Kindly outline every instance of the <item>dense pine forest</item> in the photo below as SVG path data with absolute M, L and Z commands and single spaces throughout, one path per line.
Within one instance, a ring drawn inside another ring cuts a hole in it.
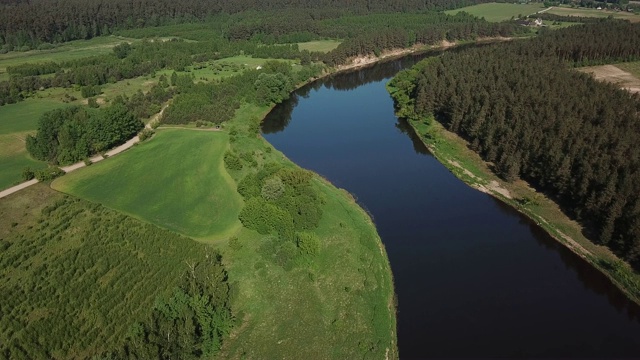
M 374 1 L 356 0 L 347 2 L 331 0 L 316 1 L 302 0 L 291 1 L 277 0 L 260 1 L 248 0 L 236 1 L 214 0 L 191 0 L 178 2 L 165 0 L 121 0 L 111 1 L 99 0 L 91 1 L 69 0 L 40 0 L 42 1 L 8 2 L 4 5 L 0 4 L 0 44 L 9 44 L 14 47 L 35 46 L 41 43 L 61 42 L 111 34 L 114 30 L 146 27 L 174 23 L 198 21 L 222 14 L 235 14 L 249 10 L 274 12 L 274 16 L 264 15 L 271 21 L 288 28 L 297 28 L 302 31 L 310 31 L 309 22 L 316 19 L 338 17 L 346 11 L 353 14 L 366 14 L 378 12 L 411 12 L 457 8 L 487 1 L 477 0 L 428 0 Z
M 422 63 L 415 69 L 401 73 L 391 85 L 401 90 L 393 95 L 402 115 L 429 118 L 433 116 L 447 128 L 468 140 L 472 149 L 494 165 L 495 171 L 507 180 L 523 178 L 558 201 L 568 213 L 582 222 L 593 240 L 607 246 L 638 269 L 640 265 L 640 150 L 637 140 L 640 136 L 640 97 L 609 84 L 596 81 L 590 76 L 570 69 L 574 66 L 640 59 L 640 25 L 607 21 L 546 33 L 535 39 L 447 54 Z

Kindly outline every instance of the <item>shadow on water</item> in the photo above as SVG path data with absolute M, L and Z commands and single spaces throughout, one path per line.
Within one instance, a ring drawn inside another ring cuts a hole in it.
M 434 158 L 406 122 L 395 118 L 393 104 L 384 87 L 385 81 L 401 70 L 428 56 L 437 56 L 441 51 L 393 60 L 367 68 L 321 79 L 295 92 L 289 100 L 274 108 L 262 124 L 264 138 L 299 165 L 320 173 L 338 186 L 349 190 L 375 219 L 378 231 L 386 247 L 393 272 L 398 300 L 398 346 L 402 358 L 447 357 L 593 357 L 608 358 L 640 356 L 640 309 L 632 303 L 602 274 L 553 239 L 533 222 L 505 204 L 462 183 Z
M 520 217 L 520 222 L 528 227 L 537 244 L 547 249 L 558 253 L 567 269 L 573 270 L 584 287 L 596 293 L 607 297 L 609 304 L 621 313 L 627 313 L 629 318 L 636 321 L 640 321 L 640 307 L 631 301 L 613 284 L 609 278 L 591 265 L 584 259 L 578 256 L 553 238 L 542 228 L 533 221 L 497 199 L 492 198 L 498 208 L 507 215 L 516 216 Z

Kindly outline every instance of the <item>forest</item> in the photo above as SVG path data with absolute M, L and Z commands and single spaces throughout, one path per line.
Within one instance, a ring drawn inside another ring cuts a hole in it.
M 464 137 L 473 149 L 494 166 L 495 172 L 510 182 L 521 177 L 557 201 L 565 211 L 584 225 L 593 241 L 607 246 L 636 268 L 640 269 L 640 197 L 637 190 L 640 186 L 640 148 L 636 140 L 640 137 L 640 97 L 609 84 L 596 81 L 591 76 L 572 70 L 573 66 L 640 60 L 640 25 L 614 21 L 602 21 L 545 33 L 533 39 L 451 53 L 423 62 L 413 69 L 399 74 L 390 85 L 400 90 L 393 94 L 400 115 L 407 117 L 434 118 L 449 130 Z
M 231 1 L 219 0 L 190 0 L 178 2 L 165 0 L 117 0 L 113 1 L 97 0 L 86 1 L 76 0 L 37 0 L 24 2 L 8 2 L 0 5 L 0 45 L 8 44 L 11 48 L 34 48 L 43 43 L 57 43 L 108 35 L 119 29 L 127 29 L 197 21 L 201 21 L 214 16 L 226 16 L 250 10 L 258 12 L 270 11 L 280 13 L 278 22 L 291 25 L 304 24 L 304 19 L 315 19 L 337 17 L 346 12 L 354 14 L 365 14 L 385 12 L 414 12 L 449 9 L 467 6 L 487 1 L 477 0 L 412 0 L 390 1 L 379 0 L 373 1 L 357 0 L 345 2 L 330 0 L 315 1 L 305 0 L 288 1 L 284 0 L 270 0 L 266 1 L 244 0 Z M 307 26 L 298 29 L 309 30 Z

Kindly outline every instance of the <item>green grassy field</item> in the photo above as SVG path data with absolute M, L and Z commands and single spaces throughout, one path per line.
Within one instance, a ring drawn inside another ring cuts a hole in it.
M 630 73 L 636 77 L 636 78 L 640 79 L 640 61 L 635 61 L 637 62 L 632 62 L 620 63 L 614 64 L 614 65 L 622 70 L 623 70 Z
M 38 120 L 42 114 L 48 111 L 65 106 L 67 105 L 60 102 L 47 99 L 27 99 L 27 100 L 14 104 L 5 105 L 0 107 L 0 189 L 4 189 L 21 180 L 21 172 L 26 167 L 30 167 L 33 169 L 38 169 L 46 167 L 45 163 L 36 160 L 30 157 L 25 148 L 25 139 L 28 134 L 36 130 Z
M 33 50 L 25 52 L 10 52 L 6 54 L 0 54 L 0 81 L 4 75 L 6 80 L 6 67 L 29 63 L 47 62 L 50 61 L 59 62 L 78 59 L 80 58 L 110 53 L 113 47 L 123 42 L 133 42 L 139 40 L 117 36 L 107 36 L 94 38 L 90 40 L 78 40 L 65 43 L 51 50 Z
M 0 106 L 0 135 L 28 131 L 36 131 L 39 118 L 45 113 L 52 110 L 66 106 L 64 103 L 48 98 L 39 99 L 31 98 L 17 103 Z
M 494 22 L 504 21 L 520 15 L 525 16 L 533 14 L 545 8 L 540 3 L 526 4 L 494 3 L 487 3 L 446 11 L 445 14 L 454 15 L 460 11 L 464 11 L 468 13 L 481 18 L 484 17 L 487 21 Z
M 261 235 L 245 228 L 240 232 L 236 243 L 220 243 L 229 272 L 230 281 L 239 284 L 238 300 L 233 307 L 238 318 L 236 329 L 224 344 L 221 358 L 256 359 L 283 358 L 316 359 L 397 358 L 392 278 L 385 251 L 370 219 L 347 192 L 340 190 L 315 175 L 311 184 L 324 201 L 322 216 L 319 226 L 313 231 L 320 239 L 321 249 L 315 258 L 287 270 L 273 262 L 266 245 L 271 242 L 269 235 Z M 276 162 L 287 168 L 298 168 L 281 153 L 274 149 L 260 137 L 251 136 L 251 130 L 265 115 L 270 108 L 244 104 L 227 125 L 227 129 L 238 133 L 230 148 L 238 154 L 251 153 L 257 166 L 230 172 L 236 181 L 261 168 L 264 164 Z
M 224 168 L 222 157 L 228 145 L 228 134 L 219 132 L 173 129 L 159 130 L 153 139 L 115 157 L 67 175 L 55 181 L 52 185 L 54 189 L 99 203 L 168 229 L 199 239 L 208 240 L 228 236 L 237 231 L 240 225 L 237 218 L 242 202 L 235 190 L 235 184 Z
M 47 167 L 46 163 L 33 159 L 26 150 L 25 145 L 25 140 L 27 133 L 16 133 L 5 135 L 0 135 L 0 190 L 11 187 L 13 185 L 22 181 L 21 173 L 27 166 L 34 170 Z
M 0 200 L 0 301 L 2 312 L 0 320 L 0 352 L 3 358 L 45 359 L 90 358 L 102 352 L 122 346 L 122 341 L 130 332 L 134 323 L 145 320 L 149 315 L 157 298 L 169 295 L 188 269 L 188 263 L 202 260 L 213 251 L 207 246 L 93 203 L 70 197 L 52 190 L 46 184 L 38 184 Z M 6 353 L 7 349 L 12 349 L 11 356 Z
M 342 42 L 335 40 L 320 40 L 318 41 L 314 41 L 299 43 L 298 44 L 300 50 L 304 50 L 322 52 L 326 53 L 336 48 Z
M 621 11 L 620 12 L 604 10 L 600 10 L 589 8 L 581 8 L 559 7 L 555 6 L 547 12 L 550 14 L 555 14 L 565 16 L 595 17 L 601 18 L 605 18 L 610 16 L 614 18 L 628 20 L 631 22 L 640 22 L 640 16 L 632 13 Z

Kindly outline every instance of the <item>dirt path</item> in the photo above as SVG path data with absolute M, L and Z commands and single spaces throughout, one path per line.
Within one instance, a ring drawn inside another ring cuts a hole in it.
M 613 65 L 605 65 L 601 66 L 596 66 L 580 68 L 579 71 L 590 74 L 597 80 L 612 83 L 624 89 L 633 93 L 640 93 L 640 80 L 632 74 L 621 69 Z
M 105 153 L 106 157 L 99 155 L 90 158 L 91 163 L 95 163 L 103 160 L 107 157 L 112 157 L 132 147 L 140 141 L 139 137 L 136 135 L 125 143 L 112 149 Z M 2 198 L 40 182 L 36 179 L 32 179 L 7 189 L 0 192 L 0 198 Z M 160 112 L 153 116 L 153 118 L 144 127 L 151 130 L 153 124 L 158 122 L 164 111 L 171 102 L 167 102 L 163 107 Z M 87 166 L 84 161 L 83 161 L 60 168 L 66 173 L 68 173 Z

